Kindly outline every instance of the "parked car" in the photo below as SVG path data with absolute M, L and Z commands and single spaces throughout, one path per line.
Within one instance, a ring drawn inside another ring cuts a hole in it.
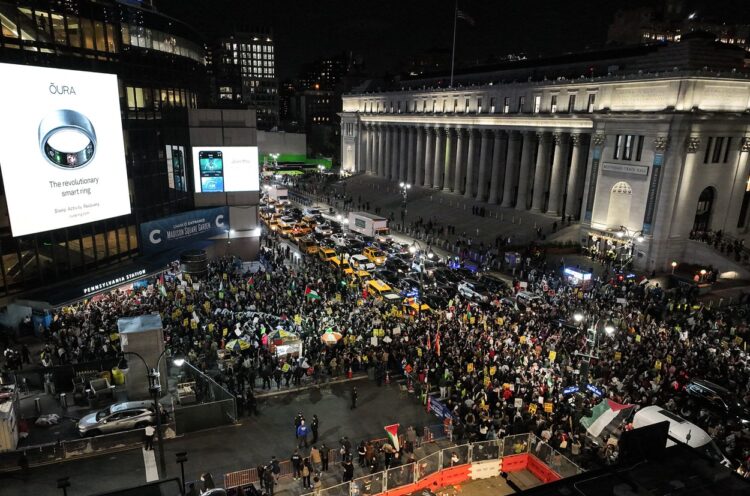
M 79 420 L 77 425 L 80 436 L 94 436 L 102 434 L 107 434 L 132 429 L 144 428 L 157 422 L 153 401 L 133 401 L 116 403 L 102 410 L 86 415 Z
M 350 257 L 350 262 L 353 268 L 357 270 L 361 270 L 372 271 L 376 268 L 375 264 L 371 262 L 368 258 L 361 254 L 357 254 Z
M 466 280 L 459 284 L 458 285 L 457 290 L 462 296 L 474 301 L 487 302 L 489 298 L 489 295 L 486 287 L 479 283 L 470 280 Z

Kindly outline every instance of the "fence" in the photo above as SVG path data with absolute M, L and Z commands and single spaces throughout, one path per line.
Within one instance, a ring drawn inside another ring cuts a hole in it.
M 208 376 L 186 361 L 180 371 L 178 382 L 194 382 L 194 388 L 196 404 L 176 407 L 174 413 L 177 434 L 182 434 L 208 428 L 234 423 L 237 418 L 236 404 L 235 397 Z
M 508 436 L 501 439 L 471 443 L 445 448 L 424 457 L 413 463 L 395 467 L 330 487 L 322 489 L 316 493 L 310 493 L 304 496 L 360 496 L 366 494 L 373 495 L 416 483 L 445 469 L 492 460 L 502 460 L 505 456 L 528 455 L 537 459 L 552 471 L 554 478 L 567 477 L 583 472 L 578 466 L 531 433 Z M 246 486 L 258 482 L 256 468 L 225 474 L 224 485 L 226 489 Z M 291 476 L 291 465 L 288 460 L 280 463 L 282 468 L 281 477 Z M 338 450 L 330 450 L 330 463 L 336 463 L 340 457 Z M 425 440 L 429 429 L 425 428 Z
M 22 454 L 25 454 L 30 466 L 35 466 L 88 456 L 99 453 L 118 451 L 132 448 L 141 444 L 144 438 L 144 429 L 135 429 L 117 433 L 64 441 L 42 445 L 26 447 L 15 451 L 0 453 L 0 472 L 6 472 L 19 469 L 19 463 Z M 165 439 L 173 438 L 175 434 L 175 425 L 171 422 L 161 427 Z

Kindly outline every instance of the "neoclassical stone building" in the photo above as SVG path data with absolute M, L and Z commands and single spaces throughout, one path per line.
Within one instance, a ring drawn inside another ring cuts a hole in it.
M 478 202 L 580 219 L 583 244 L 635 242 L 634 263 L 640 269 L 666 270 L 673 260 L 684 261 L 687 240 L 692 230 L 720 230 L 732 236 L 746 233 L 750 195 L 750 78 L 740 72 L 674 71 L 624 74 L 606 77 L 477 84 L 470 87 L 410 90 L 344 95 L 341 117 L 341 152 L 343 168 L 458 194 Z

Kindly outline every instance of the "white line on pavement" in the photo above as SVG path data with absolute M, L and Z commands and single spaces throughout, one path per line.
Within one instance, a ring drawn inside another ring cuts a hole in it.
M 155 451 L 142 449 L 143 456 L 146 473 L 146 482 L 150 482 L 158 480 L 159 476 L 156 464 L 155 455 Z

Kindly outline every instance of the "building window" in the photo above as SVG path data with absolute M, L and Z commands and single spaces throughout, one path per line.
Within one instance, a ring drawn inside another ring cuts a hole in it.
M 397 104 L 397 113 L 401 114 L 401 101 L 398 101 Z
M 392 100 L 390 103 L 390 113 L 393 113 L 394 111 L 394 105 Z
M 623 146 L 624 136 L 622 135 L 617 135 L 615 140 L 615 144 L 613 152 L 613 159 L 619 159 L 622 151 Z
M 541 109 L 541 95 L 537 95 L 535 96 L 534 97 L 534 102 L 533 113 L 539 113 Z
M 518 100 L 518 107 L 517 111 L 518 113 L 522 113 L 525 105 L 525 96 L 520 96 Z
M 640 162 L 642 158 L 642 153 L 645 139 L 643 135 L 639 136 L 638 137 L 638 142 L 635 161 L 636 161 Z
M 504 97 L 503 112 L 504 114 L 508 114 L 510 110 L 510 97 Z
M 557 97 L 556 95 L 552 95 L 550 105 L 551 103 L 550 109 L 551 113 L 556 113 L 557 111 Z
M 595 108 L 595 103 L 596 95 L 594 94 L 589 94 L 588 96 L 587 111 L 589 113 L 593 113 Z
M 568 113 L 572 113 L 575 112 L 576 96 L 575 94 L 570 94 L 572 95 L 569 95 L 568 109 Z
M 436 100 L 433 100 L 432 105 L 432 113 L 435 113 L 436 109 Z
M 644 140 L 644 136 L 632 135 L 616 135 L 615 144 L 613 152 L 613 159 L 620 160 L 625 160 L 629 161 L 633 160 L 634 154 L 635 150 L 635 161 L 640 161 L 642 156 L 642 152 Z
M 469 113 L 470 105 L 470 99 L 466 98 L 468 99 L 465 99 L 465 113 Z
M 495 99 L 496 98 L 492 97 L 490 99 L 490 113 L 495 113 L 496 109 L 495 108 Z
M 426 112 L 426 108 L 427 102 L 425 99 L 423 102 L 422 112 L 424 113 Z
M 453 113 L 457 113 L 458 105 L 458 99 L 454 99 L 453 112 Z

